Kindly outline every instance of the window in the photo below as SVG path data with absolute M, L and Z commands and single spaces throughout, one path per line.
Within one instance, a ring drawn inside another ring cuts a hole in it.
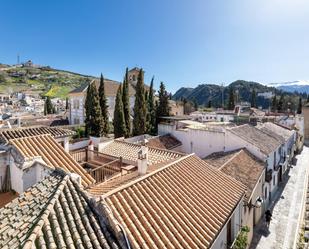
M 74 118 L 74 124 L 80 124 L 80 122 L 79 118 Z
M 73 108 L 75 109 L 79 109 L 79 100 L 78 99 L 74 99 L 73 102 Z

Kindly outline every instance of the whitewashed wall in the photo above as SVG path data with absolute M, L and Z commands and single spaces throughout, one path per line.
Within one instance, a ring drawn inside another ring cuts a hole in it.
M 243 200 L 242 200 L 235 209 L 234 212 L 231 217 L 232 227 L 232 241 L 234 241 L 237 236 L 238 233 L 242 224 L 242 212 Z M 220 233 L 210 248 L 213 249 L 226 249 L 227 247 L 227 222 L 224 227 L 222 229 Z
M 89 145 L 90 139 L 85 139 L 87 140 L 78 141 L 80 142 L 70 143 L 69 145 L 69 149 L 70 151 L 80 149 L 85 147 Z
M 201 129 L 180 129 L 176 130 L 176 126 L 167 124 L 159 124 L 158 129 L 158 134 L 161 135 L 167 134 L 171 134 L 179 140 L 183 144 L 179 148 L 180 151 L 188 154 L 193 153 L 202 158 L 203 158 L 215 152 L 224 151 L 224 132 L 210 131 L 205 130 Z
M 21 169 L 15 164 L 13 157 L 12 156 L 10 161 L 11 177 L 11 183 L 12 189 L 19 193 L 19 194 L 23 192 L 23 184 L 22 177 L 23 173 Z
M 3 189 L 1 189 L 5 180 L 7 168 L 8 166 L 8 154 L 4 151 L 2 152 L 0 152 L 0 191 Z
M 79 124 L 84 124 L 84 97 L 83 95 L 79 95 L 77 96 L 70 96 L 70 124 L 74 124 L 74 121 L 77 117 L 79 120 Z M 79 107 L 77 110 L 74 105 L 74 101 L 79 101 Z

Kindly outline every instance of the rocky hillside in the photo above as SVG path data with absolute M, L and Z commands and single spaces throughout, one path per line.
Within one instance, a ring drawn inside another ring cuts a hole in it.
M 264 108 L 268 108 L 271 101 L 270 96 L 276 92 L 277 95 L 285 94 L 287 100 L 296 104 L 298 100 L 299 95 L 282 91 L 273 87 L 266 86 L 256 82 L 252 82 L 240 80 L 234 82 L 227 86 L 222 87 L 218 85 L 212 84 L 203 84 L 199 85 L 195 88 L 187 88 L 183 87 L 178 90 L 173 96 L 173 100 L 180 100 L 183 98 L 185 98 L 192 101 L 196 101 L 199 105 L 206 106 L 211 99 L 212 106 L 217 107 L 221 106 L 222 100 L 222 93 L 224 97 L 224 103 L 226 104 L 228 100 L 229 86 L 233 88 L 235 92 L 235 98 L 239 101 L 245 101 L 250 102 L 251 98 L 251 92 L 255 89 L 257 96 L 256 101 L 258 106 L 262 106 Z
M 0 93 L 10 93 L 22 91 L 30 91 L 49 96 L 54 97 L 66 98 L 68 92 L 84 83 L 88 80 L 90 80 L 94 77 L 89 76 L 61 70 L 54 69 L 49 67 L 36 66 L 28 65 L 13 66 L 2 64 L 0 64 Z

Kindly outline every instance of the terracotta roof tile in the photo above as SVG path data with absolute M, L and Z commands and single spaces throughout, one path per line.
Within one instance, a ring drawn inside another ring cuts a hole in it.
M 94 183 L 95 181 L 86 171 L 85 169 L 74 160 L 70 154 L 65 151 L 61 145 L 57 143 L 55 139 L 50 135 L 38 135 L 40 136 L 35 136 L 13 139 L 10 140 L 10 144 L 14 146 L 25 159 L 30 159 L 34 157 L 41 156 L 44 161 L 51 169 L 60 168 L 67 172 L 75 173 L 81 176 L 82 180 L 82 183 L 85 187 Z
M 117 140 L 114 140 L 113 142 L 109 144 L 105 147 L 103 149 L 101 152 L 107 155 L 113 156 L 116 157 L 122 157 L 122 158 L 131 162 L 137 162 L 138 153 L 139 149 L 140 151 L 141 145 Z M 150 147 L 149 146 L 148 156 L 148 160 L 150 165 L 157 164 L 178 158 L 184 155 L 184 154 L 172 151 L 161 149 Z
M 280 140 L 283 143 L 287 141 L 292 137 L 295 132 L 295 131 L 285 128 L 280 125 L 270 122 L 265 122 L 267 123 L 260 124 L 258 127 L 258 128 L 267 133 L 268 133 L 275 138 Z
M 81 190 L 78 184 L 62 173 L 58 172 L 53 173 L 26 191 L 18 198 L 8 204 L 0 210 L 0 246 L 2 249 L 17 248 L 22 248 L 26 249 L 35 248 L 114 248 L 119 248 L 118 243 L 108 226 L 101 222 L 98 215 L 86 194 Z
M 260 160 L 253 155 L 246 149 L 235 150 L 237 151 L 214 153 L 205 158 L 206 162 L 216 167 L 226 174 L 234 178 L 244 184 L 247 188 L 246 195 L 247 199 L 250 199 L 252 192 L 260 178 L 262 173 L 264 172 L 265 167 L 265 163 Z
M 260 149 L 263 154 L 267 155 L 276 150 L 281 144 L 278 140 L 272 137 L 255 127 L 247 124 L 243 125 L 241 125 L 227 130 L 244 140 L 250 143 Z
M 155 171 L 128 184 L 110 192 L 103 196 L 108 205 L 110 206 L 115 217 L 118 221 L 124 225 L 133 248 L 209 248 L 224 225 L 228 220 L 234 209 L 244 195 L 245 187 L 241 183 L 210 166 L 204 161 L 193 155 L 189 155 L 181 158 Z
M 75 133 L 76 132 L 70 130 L 54 127 L 50 127 L 41 126 L 37 127 L 30 127 L 20 128 L 8 129 L 0 130 L 0 144 L 7 144 L 11 138 L 12 139 L 26 137 L 40 135 L 45 134 L 49 134 L 56 138 L 74 135 Z
M 152 138 L 151 137 L 148 141 L 147 145 L 151 147 L 163 149 L 169 149 L 169 150 L 182 145 L 182 143 L 173 136 L 169 134 L 165 135 L 159 136 Z
M 116 96 L 118 88 L 121 83 L 119 82 L 107 79 L 104 79 L 105 87 L 105 95 L 108 96 Z M 70 94 L 82 93 L 86 93 L 88 87 L 88 83 L 86 83 L 70 92 Z M 130 96 L 134 96 L 135 94 L 135 89 L 131 86 L 133 85 L 129 85 L 129 94 Z M 95 83 L 98 90 L 99 88 L 100 80 L 98 79 L 94 79 L 96 80 L 91 81 L 90 85 L 91 84 Z

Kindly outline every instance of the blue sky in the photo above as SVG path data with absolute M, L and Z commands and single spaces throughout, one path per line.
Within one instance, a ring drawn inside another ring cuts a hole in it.
M 174 91 L 183 86 L 195 86 L 202 83 L 229 83 L 238 79 L 251 80 L 265 83 L 308 79 L 309 67 L 309 0 L 299 0 L 187 0 L 122 0 L 55 0 L 51 1 L 27 0 L 3 0 L 1 4 L 0 22 L 1 26 L 0 47 L 0 62 L 12 64 L 16 62 L 18 52 L 22 60 L 32 59 L 36 63 L 92 75 L 99 75 L 101 71 L 107 78 L 122 80 L 125 68 L 137 66 L 145 68 L 147 82 L 155 74 L 156 84 L 163 80 L 169 90 Z

